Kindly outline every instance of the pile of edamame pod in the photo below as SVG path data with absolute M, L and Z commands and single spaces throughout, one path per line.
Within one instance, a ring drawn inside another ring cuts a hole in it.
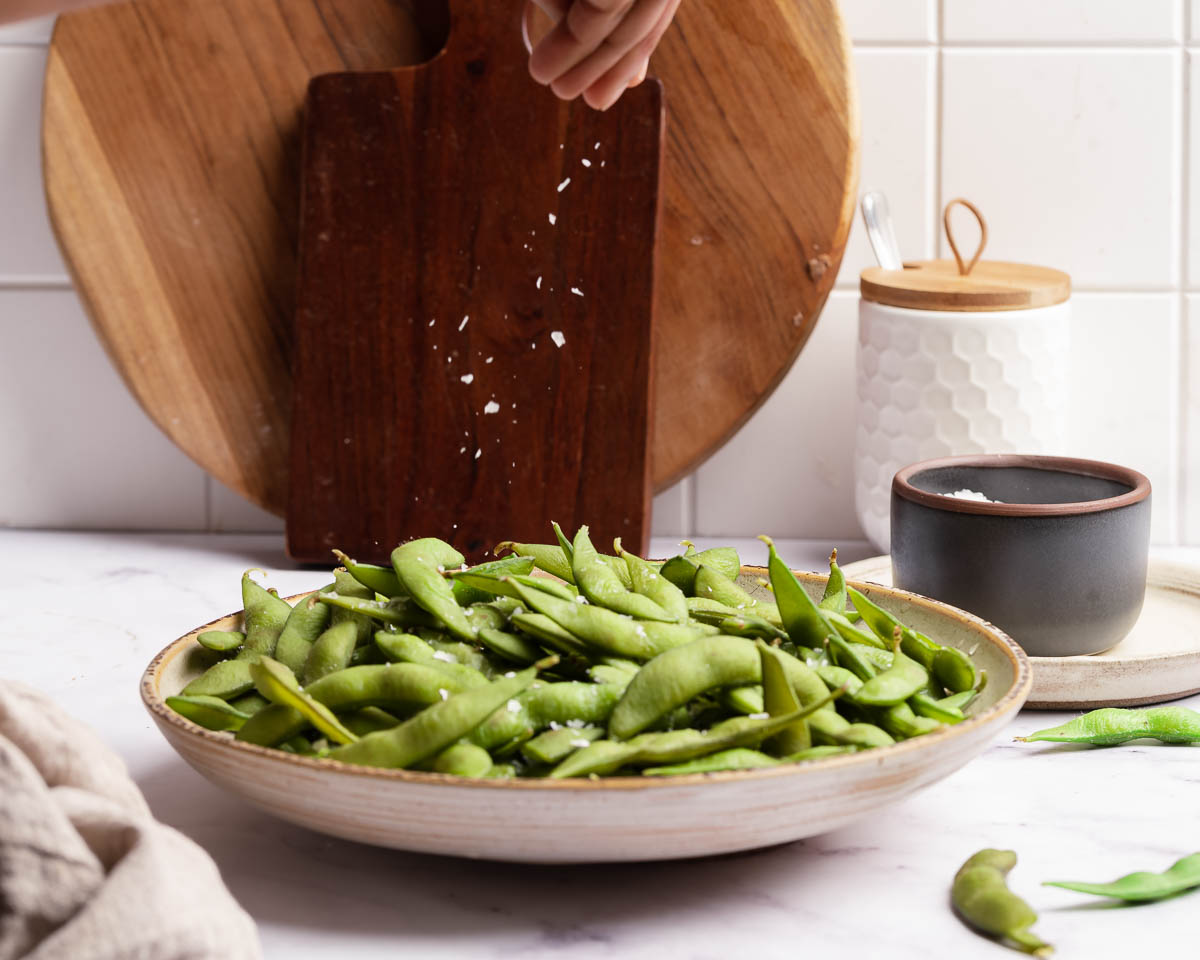
M 771 600 L 756 599 L 738 584 L 741 562 L 734 548 L 694 549 L 659 564 L 614 547 L 612 556 L 597 552 L 585 525 L 570 540 L 555 523 L 556 544 L 502 543 L 494 551 L 501 558 L 469 568 L 453 546 L 434 538 L 412 540 L 393 550 L 391 568 L 358 563 L 341 553 L 332 583 L 292 606 L 244 573 L 242 631 L 201 633 L 198 642 L 221 658 L 166 703 L 192 721 L 245 742 L 357 764 L 477 777 L 583 777 L 627 774 L 653 776 L 768 767 L 880 747 L 960 722 L 984 680 L 969 657 L 900 623 L 847 584 L 833 554 L 824 596 L 814 603 L 767 538 Z

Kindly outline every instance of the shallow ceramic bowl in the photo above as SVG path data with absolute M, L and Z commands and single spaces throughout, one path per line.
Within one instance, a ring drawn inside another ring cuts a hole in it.
M 143 701 L 171 746 L 202 775 L 277 817 L 338 837 L 406 850 L 508 861 L 555 863 L 656 860 L 710 855 L 774 845 L 829 831 L 874 812 L 954 771 L 980 752 L 1020 709 L 1032 686 L 1028 659 L 1007 636 L 971 614 L 891 588 L 856 583 L 870 598 L 910 625 L 945 644 L 971 651 L 989 680 L 965 722 L 894 746 L 802 764 L 757 770 L 658 778 L 614 777 L 595 780 L 482 780 L 403 770 L 384 770 L 295 755 L 233 740 L 230 734 L 210 732 L 175 713 L 164 702 L 204 668 L 203 651 L 193 638 L 204 629 L 235 629 L 240 613 L 200 627 L 172 643 L 150 663 L 140 683 Z M 752 592 L 765 593 L 756 581 L 766 569 L 746 566 L 741 583 Z M 819 597 L 826 578 L 813 574 L 799 574 L 809 592 Z
M 1151 501 L 1149 480 L 1135 470 L 1098 461 L 1044 456 L 1004 455 L 972 455 L 925 461 L 905 467 L 896 474 L 892 486 L 891 550 L 895 585 L 972 611 L 1009 633 L 1032 657 L 1059 657 L 1094 654 L 1117 645 L 1136 623 L 1143 604 L 1147 572 Z M 947 495 L 965 489 L 1002 502 L 984 502 Z

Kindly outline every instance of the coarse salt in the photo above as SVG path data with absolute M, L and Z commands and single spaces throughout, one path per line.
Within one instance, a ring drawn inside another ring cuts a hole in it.
M 458 661 L 454 655 L 445 651 L 438 650 L 433 653 L 433 658 L 444 662 L 453 663 L 457 663 Z
M 565 336 L 560 330 L 551 331 L 550 337 L 557 347 L 561 348 L 565 343 Z
M 475 451 L 474 459 L 479 459 L 481 455 L 481 448 L 477 448 L 476 453 Z
M 464 316 L 458 328 L 460 332 L 464 329 L 467 324 L 469 319 L 469 315 L 464 315 Z
M 540 274 L 537 278 L 535 283 L 536 289 L 541 289 L 543 277 Z
M 493 356 L 488 356 L 490 357 L 485 358 L 485 364 L 490 364 L 493 362 L 494 358 Z
M 469 384 L 473 382 L 473 374 L 468 373 L 460 377 L 461 382 L 465 384 Z
M 507 700 L 506 708 L 508 712 L 515 713 L 519 713 L 522 708 L 520 702 L 514 699 Z
M 561 193 L 571 182 L 571 178 L 567 177 L 559 184 L 557 188 L 557 192 Z
M 486 414 L 494 414 L 500 409 L 499 404 L 494 401 L 488 401 L 483 408 L 483 412 Z
M 586 168 L 590 168 L 592 164 L 590 160 L 584 157 L 581 161 L 582 165 Z
M 577 738 L 569 741 L 570 746 L 578 748 L 583 748 L 590 745 L 590 741 L 583 738 Z
M 440 697 L 443 701 L 449 699 L 449 691 L 444 688 L 439 688 L 438 693 Z
M 430 320 L 428 325 L 429 327 L 433 327 L 434 326 L 436 322 L 436 318 Z
M 569 292 L 579 297 L 583 297 L 584 295 L 583 291 L 577 287 L 571 287 Z
M 583 719 L 576 718 L 566 721 L 566 726 L 573 729 L 581 729 L 587 725 Z
M 761 712 L 748 715 L 748 719 L 753 719 L 757 720 L 768 719 L 770 716 L 770 714 L 766 712 Z
M 548 216 L 549 223 L 552 225 L 556 225 L 557 216 L 553 213 L 549 213 Z
M 957 499 L 991 503 L 1002 503 L 1002 501 L 994 500 L 990 499 L 983 493 L 965 488 L 954 491 L 955 492 L 948 494 L 941 495 Z

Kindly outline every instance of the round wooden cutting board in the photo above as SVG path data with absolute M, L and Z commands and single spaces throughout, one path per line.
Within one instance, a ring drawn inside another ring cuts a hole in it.
M 43 157 L 50 216 L 80 296 L 114 364 L 145 411 L 196 462 L 255 503 L 282 515 L 286 505 L 290 351 L 298 229 L 300 111 L 309 77 L 325 72 L 378 69 L 422 62 L 439 47 L 447 29 L 445 6 L 404 0 L 138 0 L 59 17 L 51 43 L 44 90 Z M 809 336 L 837 272 L 853 213 L 857 177 L 858 123 L 849 44 L 834 0 L 686 0 L 651 64 L 663 82 L 668 106 L 654 340 L 653 474 L 656 490 L 679 479 L 728 439 L 779 383 Z

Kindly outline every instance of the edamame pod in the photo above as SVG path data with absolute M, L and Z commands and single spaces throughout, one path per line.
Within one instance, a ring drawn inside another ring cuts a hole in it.
M 951 888 L 951 900 L 954 908 L 969 925 L 982 932 L 1010 942 L 1020 950 L 1038 956 L 1047 956 L 1054 950 L 1028 929 L 1037 921 L 1037 915 L 1027 903 L 1007 888 L 1006 876 L 1016 864 L 1016 853 L 1008 850 L 984 849 L 968 858 L 956 874 Z
M 455 598 L 452 587 L 442 575 L 442 571 L 460 566 L 465 562 L 463 556 L 449 544 L 436 538 L 422 538 L 403 544 L 392 551 L 391 558 L 393 567 L 401 584 L 415 602 L 442 623 L 454 635 L 468 641 L 475 640 L 476 631 Z

